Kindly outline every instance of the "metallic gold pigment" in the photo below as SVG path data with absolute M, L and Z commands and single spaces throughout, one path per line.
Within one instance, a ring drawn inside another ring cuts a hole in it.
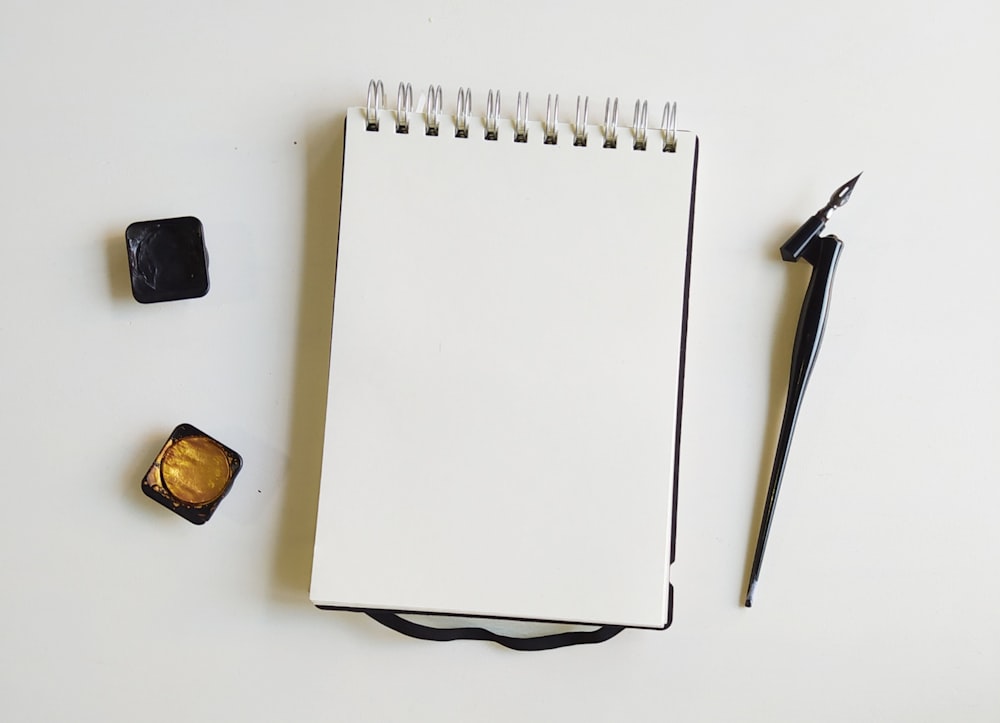
M 242 466 L 242 458 L 238 453 L 191 425 L 184 423 L 174 429 L 141 482 L 141 488 L 144 494 L 194 524 L 202 525 L 211 518 L 224 497 L 228 494 Z
M 203 436 L 191 436 L 176 441 L 164 450 L 160 463 L 160 476 L 164 485 L 170 493 L 183 502 L 197 505 L 206 504 L 218 498 L 225 490 L 231 474 L 229 459 L 220 445 L 210 438 Z

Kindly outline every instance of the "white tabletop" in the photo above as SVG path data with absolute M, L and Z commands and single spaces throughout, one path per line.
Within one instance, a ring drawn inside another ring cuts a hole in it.
M 991 0 L 930 4 L 834 2 L 566 4 L 359 3 L 7 3 L 0 13 L 0 192 L 4 214 L 0 293 L 0 430 L 4 511 L 0 532 L 0 718 L 7 720 L 353 720 L 994 721 L 1000 716 L 1000 569 L 997 351 L 1000 251 L 992 212 L 1000 190 L 1000 135 L 996 133 L 1000 14 Z M 316 611 L 307 601 L 324 413 L 344 108 L 362 103 L 369 77 L 385 79 L 393 103 L 397 81 L 442 84 L 449 113 L 459 86 L 472 86 L 477 115 L 489 88 L 530 91 L 540 120 L 545 93 L 560 92 L 567 119 L 577 93 L 590 94 L 592 110 L 618 94 L 629 122 L 635 97 L 679 102 L 679 125 L 701 135 L 693 282 L 673 626 L 665 632 L 629 631 L 603 645 L 524 655 L 480 642 L 429 643 L 400 636 L 357 614 Z M 786 379 L 788 355 L 808 266 L 781 264 L 776 247 L 857 171 L 865 171 L 851 201 L 827 226 L 845 242 L 825 343 L 801 414 L 754 609 L 741 604 Z M 143 496 L 138 483 L 172 427 L 192 423 L 244 455 L 244 471 L 210 523 L 196 528 Z M 205 223 L 212 287 L 205 299 L 142 306 L 131 299 L 123 232 L 132 220 L 195 215 Z

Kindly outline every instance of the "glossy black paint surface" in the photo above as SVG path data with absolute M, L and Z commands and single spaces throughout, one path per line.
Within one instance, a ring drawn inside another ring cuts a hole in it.
M 133 298 L 142 303 L 150 303 L 200 297 L 209 291 L 208 260 L 202 223 L 194 216 L 132 223 L 126 230 L 126 241 Z

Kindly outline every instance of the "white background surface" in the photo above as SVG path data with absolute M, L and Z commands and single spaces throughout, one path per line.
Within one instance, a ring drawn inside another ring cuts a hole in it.
M 3 519 L 0 525 L 0 716 L 7 720 L 629 720 L 992 721 L 1000 718 L 1000 549 L 997 433 L 998 261 L 994 206 L 1000 190 L 996 79 L 1000 11 L 995 3 L 771 2 L 754 3 L 507 4 L 501 3 L 5 3 L 0 11 L 0 185 L 4 224 L 0 277 L 0 400 Z M 602 646 L 520 655 L 483 643 L 428 643 L 402 638 L 357 615 L 315 612 L 306 601 L 320 455 L 343 109 L 361 102 L 370 76 L 445 86 L 448 111 L 459 85 L 472 85 L 479 113 L 488 87 L 593 98 L 678 100 L 681 126 L 699 131 L 702 142 L 682 481 L 674 626 L 666 632 L 629 631 Z M 780 263 L 776 248 L 838 185 L 863 169 L 854 197 L 829 225 L 845 242 L 825 345 L 802 414 L 754 610 L 740 605 L 758 503 L 774 437 L 795 316 L 808 269 Z M 244 454 L 246 467 L 213 521 L 197 529 L 141 495 L 138 481 L 173 425 L 189 420 Z M 130 221 L 186 214 L 205 221 L 213 290 L 202 300 L 140 307 L 130 297 L 122 232 Z

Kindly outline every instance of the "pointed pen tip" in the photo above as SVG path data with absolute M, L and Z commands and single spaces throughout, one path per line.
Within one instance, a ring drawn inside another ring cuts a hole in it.
M 753 599 L 757 582 L 758 581 L 754 580 L 748 585 L 747 593 L 745 599 L 744 605 L 747 609 L 752 607 Z
M 863 173 L 862 171 L 841 186 L 834 195 L 849 195 L 860 178 Z
M 839 187 L 831 196 L 826 209 L 830 210 L 841 207 L 847 203 L 856 184 L 860 178 L 863 172 L 858 174 L 853 178 Z

